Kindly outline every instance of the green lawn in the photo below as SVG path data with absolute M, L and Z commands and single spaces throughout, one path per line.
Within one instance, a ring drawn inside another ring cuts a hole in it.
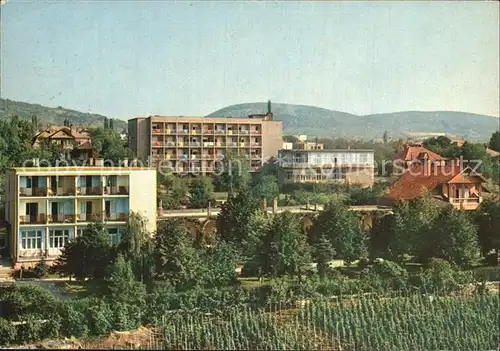
M 238 279 L 241 285 L 241 287 L 252 288 L 257 288 L 262 286 L 269 285 L 269 281 L 268 281 L 264 279 L 261 284 L 261 282 L 259 282 L 259 278 L 257 277 L 240 277 Z

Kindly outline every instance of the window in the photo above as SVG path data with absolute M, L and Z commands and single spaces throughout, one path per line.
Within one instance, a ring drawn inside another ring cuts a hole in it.
M 49 248 L 54 248 L 58 249 L 63 248 L 65 244 L 69 241 L 69 230 L 65 229 L 61 229 L 59 230 L 50 230 L 49 233 Z
M 112 245 L 117 245 L 120 241 L 120 234 L 118 230 L 118 228 L 109 228 L 108 230 L 110 241 Z
M 42 231 L 40 230 L 27 230 L 21 232 L 21 245 L 22 249 L 41 249 L 42 235 Z

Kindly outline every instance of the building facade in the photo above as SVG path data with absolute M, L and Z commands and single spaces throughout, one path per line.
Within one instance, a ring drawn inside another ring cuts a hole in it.
M 294 150 L 280 150 L 278 158 L 279 162 L 278 172 L 278 176 L 280 183 L 293 182 L 313 182 L 336 181 L 345 182 L 351 184 L 358 184 L 362 186 L 372 186 L 374 182 L 374 150 L 334 150 L 308 150 L 296 149 Z
M 39 148 L 45 141 L 59 146 L 74 159 L 87 160 L 93 156 L 92 139 L 90 133 L 85 129 L 74 129 L 73 127 L 63 126 L 51 126 L 35 135 L 32 142 L 32 146 L 35 148 Z
M 394 155 L 392 159 L 395 167 L 398 167 L 403 169 L 407 169 L 411 167 L 415 164 L 428 160 L 434 162 L 443 162 L 447 160 L 447 159 L 438 154 L 431 151 L 419 144 L 408 144 L 404 145 L 402 149 Z
M 401 176 L 399 180 L 390 187 L 389 192 L 389 197 L 395 201 L 409 201 L 423 196 L 426 192 L 439 202 L 451 204 L 455 209 L 471 210 L 475 210 L 483 200 L 483 195 L 488 191 L 481 186 L 487 181 L 480 173 L 474 171 L 471 167 L 464 165 L 461 160 L 437 161 L 432 161 L 427 159 L 412 166 Z
M 237 153 L 250 159 L 252 171 L 259 171 L 263 163 L 271 157 L 276 157 L 282 146 L 282 122 L 272 120 L 272 113 L 264 115 L 255 115 L 244 118 L 163 117 L 159 116 L 132 119 L 128 121 L 129 146 L 142 160 L 150 160 L 151 165 L 160 165 L 171 168 L 174 173 L 209 173 L 213 172 L 221 158 L 229 152 Z
M 157 212 L 156 205 L 156 171 L 152 169 L 125 167 L 121 168 L 99 167 L 38 167 L 36 168 L 16 168 L 8 170 L 6 175 L 5 216 L 8 226 L 10 255 L 13 262 L 18 263 L 38 261 L 43 255 L 49 261 L 54 260 L 59 254 L 65 243 L 80 235 L 91 221 L 101 220 L 107 228 L 112 243 L 118 243 L 131 211 L 141 214 L 146 220 L 147 230 L 153 233 L 156 229 Z

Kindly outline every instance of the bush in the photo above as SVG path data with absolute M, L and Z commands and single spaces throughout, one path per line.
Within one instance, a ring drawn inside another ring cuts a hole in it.
M 56 304 L 57 300 L 50 291 L 37 285 L 28 284 L 30 285 L 13 285 L 0 288 L 0 311 L 2 311 L 2 317 L 10 319 L 19 319 L 23 316 L 29 314 L 36 315 L 42 318 L 48 317 L 51 305 Z
M 114 317 L 113 312 L 105 301 L 97 299 L 92 299 L 88 302 L 90 303 L 88 310 L 87 310 L 89 322 L 89 334 L 95 336 L 99 336 L 107 334 L 112 330 Z
M 42 256 L 41 260 L 35 265 L 34 270 L 34 276 L 37 278 L 41 278 L 45 277 L 49 274 L 50 268 L 47 264 L 45 259 L 46 258 Z
M 377 261 L 369 268 L 365 270 L 362 276 L 363 278 L 370 287 L 377 291 L 385 291 L 406 289 L 408 282 L 408 272 L 401 266 L 394 262 L 385 260 L 381 261 Z
M 17 338 L 17 332 L 16 328 L 11 322 L 11 321 L 1 318 L 0 319 L 0 347 L 4 347 L 10 345 L 10 344 L 15 342 Z
M 471 271 L 473 278 L 477 281 L 500 281 L 500 270 L 498 266 L 494 266 L 496 267 L 483 267 L 477 268 Z
M 43 331 L 43 322 L 35 315 L 26 315 L 21 321 L 26 323 L 17 326 L 17 337 L 16 342 L 19 344 L 40 340 L 45 338 Z
M 460 281 L 457 267 L 453 264 L 445 260 L 437 258 L 431 258 L 423 272 L 419 275 L 421 288 L 427 292 L 450 292 L 458 289 Z
M 83 300 L 69 301 L 63 301 L 60 311 L 62 319 L 61 334 L 67 337 L 84 337 L 88 335 L 89 331 L 88 324 L 87 311 L 89 304 L 89 299 L 81 299 Z

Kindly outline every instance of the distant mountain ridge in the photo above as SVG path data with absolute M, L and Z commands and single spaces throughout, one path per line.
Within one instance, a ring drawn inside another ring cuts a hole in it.
M 386 129 L 392 138 L 407 137 L 409 133 L 440 133 L 444 132 L 460 137 L 464 136 L 468 139 L 478 141 L 488 141 L 493 132 L 499 128 L 499 118 L 490 116 L 463 112 L 449 111 L 435 111 L 431 112 L 417 111 L 409 111 L 368 115 L 362 116 L 313 106 L 276 103 L 272 103 L 272 111 L 276 120 L 283 121 L 284 134 L 304 134 L 312 136 L 339 137 L 366 139 L 381 138 Z M 63 125 L 65 119 L 78 126 L 102 126 L 105 116 L 97 114 L 85 113 L 60 107 L 57 108 L 0 98 L 0 118 L 6 118 L 16 115 L 24 119 L 31 119 L 31 115 L 37 115 L 40 123 L 44 126 L 48 124 Z M 267 112 L 267 102 L 257 102 L 232 105 L 213 112 L 208 116 L 231 117 L 246 117 L 251 114 Z M 119 119 L 114 119 L 115 129 L 127 129 L 127 122 Z
M 499 128 L 499 118 L 495 117 L 464 112 L 450 111 L 406 111 L 390 113 L 375 114 L 360 116 L 352 114 L 313 106 L 276 103 L 272 103 L 272 110 L 275 120 L 283 121 L 284 134 L 304 134 L 314 136 L 357 138 L 364 139 L 381 138 L 386 129 L 392 138 L 406 137 L 411 133 L 446 133 L 471 140 L 482 141 L 488 141 L 493 132 Z M 267 103 L 256 102 L 233 105 L 220 109 L 207 116 L 212 117 L 245 117 L 253 113 L 264 113 L 267 109 Z
M 56 125 L 63 125 L 65 119 L 67 119 L 76 126 L 89 126 L 93 127 L 98 126 L 103 126 L 103 122 L 106 117 L 98 114 L 86 113 L 60 107 L 55 108 L 47 107 L 42 105 L 16 101 L 0 98 L 0 118 L 7 118 L 16 115 L 21 118 L 30 120 L 33 115 L 37 115 L 39 123 L 44 127 L 49 124 Z M 119 130 L 126 129 L 128 123 L 122 120 L 114 119 L 114 127 Z

